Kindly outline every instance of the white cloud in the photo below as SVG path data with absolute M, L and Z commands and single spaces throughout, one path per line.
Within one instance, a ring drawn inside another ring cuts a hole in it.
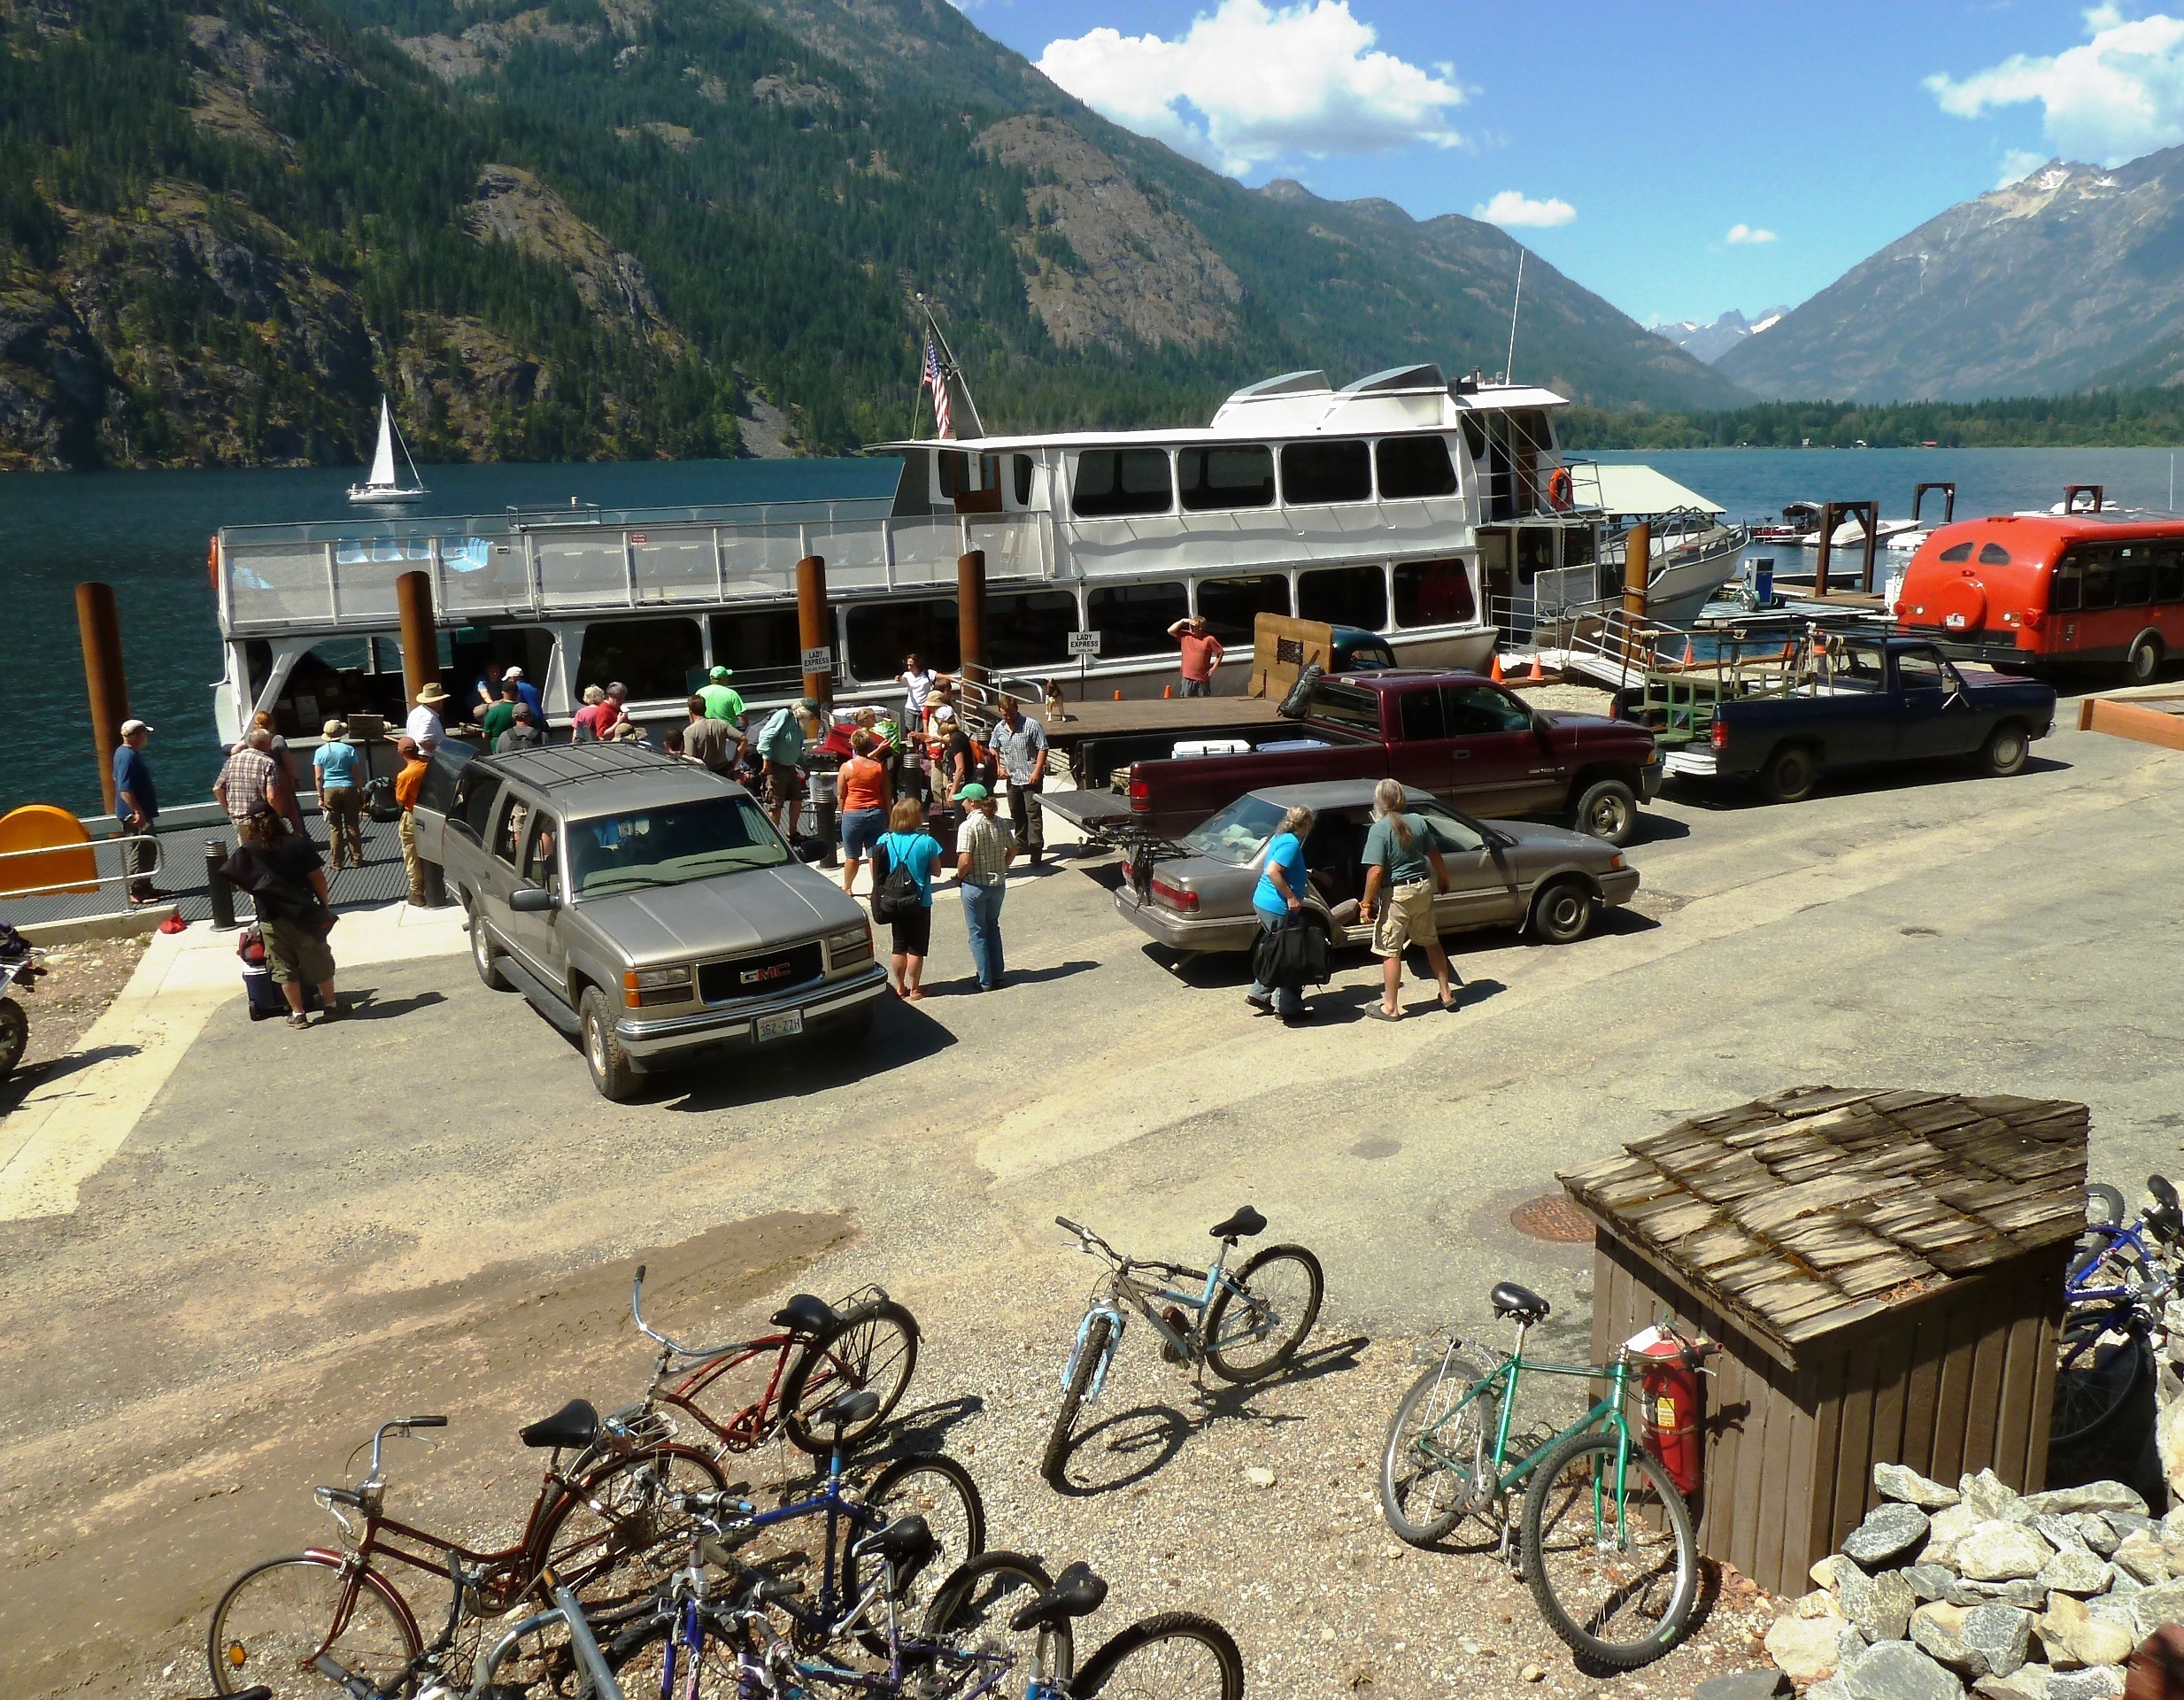
M 1038 65 L 1049 78 L 1109 119 L 1237 174 L 1292 151 L 1315 156 L 1383 153 L 1423 142 L 1447 149 L 1467 144 L 1447 119 L 1465 97 L 1446 66 L 1438 76 L 1374 47 L 1377 32 L 1352 14 L 1347 0 L 1315 0 L 1270 8 L 1261 0 L 1222 0 L 1214 12 L 1197 15 L 1185 33 L 1171 41 L 1151 34 L 1129 37 L 1108 27 L 1048 43 Z
M 1999 189 L 2009 187 L 2021 181 L 2047 162 L 2049 156 L 2038 151 L 2010 149 L 2004 153 L 2000 175 L 1995 187 Z
M 1725 240 L 1732 245 L 1756 245 L 1775 243 L 1778 239 L 1777 233 L 1763 228 L 1756 228 L 1740 221 L 1730 228 Z
M 1515 190 L 1504 190 L 1496 194 L 1490 202 L 1473 207 L 1472 217 L 1503 227 L 1550 228 L 1568 224 L 1577 217 L 1574 206 L 1558 198 L 1532 199 Z
M 2043 108 L 2043 131 L 2060 153 L 2111 166 L 2184 141 L 2184 19 L 2159 13 L 2126 20 L 2114 5 L 2103 4 L 2083 13 L 2088 41 L 2054 56 L 2018 55 L 1958 81 L 1941 73 L 1924 80 L 1944 112 L 1973 119 L 2002 107 L 2038 102 Z

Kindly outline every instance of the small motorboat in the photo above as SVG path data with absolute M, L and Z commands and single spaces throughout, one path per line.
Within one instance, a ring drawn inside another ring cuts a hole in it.
M 1823 516 L 1822 506 L 1817 503 L 1796 501 L 1787 505 L 1781 511 L 1779 520 L 1753 526 L 1750 530 L 1751 542 L 1799 547 L 1807 537 L 1816 532 Z
M 375 455 L 369 478 L 362 485 L 352 485 L 348 491 L 349 499 L 356 503 L 371 504 L 405 502 L 422 498 L 427 493 L 405 445 L 392 421 L 389 401 L 382 393 L 382 410 Z M 409 465 L 410 484 L 405 487 L 395 475 L 394 450 L 400 443 L 404 460 Z

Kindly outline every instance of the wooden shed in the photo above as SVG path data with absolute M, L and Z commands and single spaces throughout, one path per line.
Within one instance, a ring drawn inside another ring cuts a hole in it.
M 1947 1483 L 1987 1466 L 2020 1490 L 2043 1486 L 2065 1264 L 2083 1223 L 2089 1112 L 2066 1101 L 1811 1086 L 1686 1122 L 1560 1178 L 1596 1225 L 1593 1344 L 1597 1361 L 1663 1315 L 1723 1343 L 1705 1389 L 1704 1477 L 1694 1503 L 1702 1549 L 1777 1592 L 1802 1593 L 1811 1563 L 1834 1549 L 1875 1502 L 1871 1465 L 1895 1461 Z

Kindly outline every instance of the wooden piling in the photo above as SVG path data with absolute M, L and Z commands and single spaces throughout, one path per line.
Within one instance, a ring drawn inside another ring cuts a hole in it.
M 421 570 L 404 573 L 395 580 L 405 694 L 409 703 L 413 705 L 427 684 L 440 684 L 436 630 L 430 576 Z
M 1640 521 L 1626 533 L 1623 600 L 1625 614 L 1634 619 L 1643 620 L 1648 615 L 1650 545 L 1650 525 Z
M 833 638 L 823 558 L 815 555 L 801 558 L 796 564 L 799 644 L 805 653 L 826 649 L 831 658 Z M 834 672 L 832 666 L 817 672 L 807 668 L 803 672 L 804 694 L 825 706 L 833 700 Z
M 986 568 L 984 551 L 972 550 L 958 558 L 959 645 L 961 671 L 965 678 L 984 684 L 988 677 Z
M 120 726 L 130 716 L 115 594 L 111 585 L 97 582 L 78 583 L 74 591 L 92 730 L 105 811 L 113 814 L 117 802 L 112 771 L 113 753 L 120 742 Z

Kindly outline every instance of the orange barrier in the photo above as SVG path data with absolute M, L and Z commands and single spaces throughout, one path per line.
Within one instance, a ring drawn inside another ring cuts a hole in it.
M 96 857 L 89 833 L 73 813 L 52 805 L 34 804 L 18 808 L 0 818 L 0 895 L 12 895 L 41 888 L 58 887 L 71 893 L 97 892 Z M 7 854 L 41 851 L 46 854 Z

